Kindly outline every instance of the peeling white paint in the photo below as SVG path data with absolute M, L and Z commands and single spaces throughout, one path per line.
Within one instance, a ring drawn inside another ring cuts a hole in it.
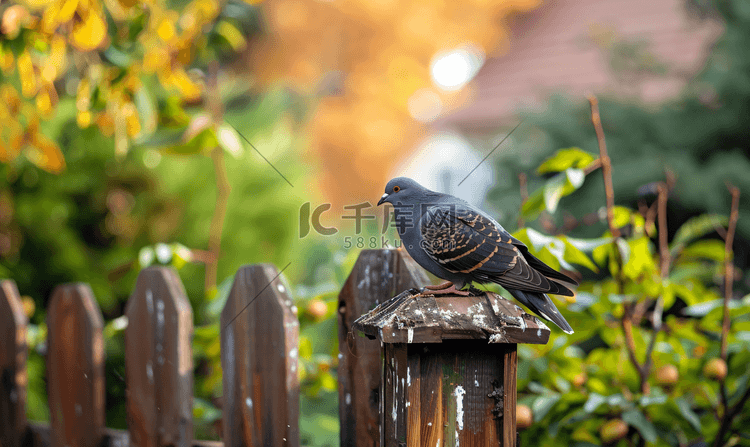
M 252 408 L 253 407 L 253 403 L 251 398 L 249 397 L 247 397 L 245 401 L 245 403 L 248 408 Z
M 289 357 L 294 358 L 296 358 L 298 354 L 298 349 L 295 347 L 289 351 Z
M 351 403 L 351 395 L 350 393 L 346 393 L 345 400 L 346 405 L 350 405 Z
M 277 290 L 281 293 L 285 293 L 286 290 L 283 284 L 278 284 L 277 286 Z
M 154 381 L 154 376 L 152 364 L 150 361 L 146 364 L 146 372 L 149 382 L 153 383 Z
M 410 374 L 410 367 L 407 367 L 407 384 L 409 387 L 411 383 Z
M 371 283 L 370 280 L 370 267 L 368 264 L 365 268 L 364 274 L 362 280 L 359 281 L 357 288 L 362 290 L 363 286 L 369 288 Z
M 475 387 L 479 387 L 479 383 L 478 380 L 475 379 L 474 381 Z
M 483 326 L 486 324 L 485 320 L 486 316 L 483 314 L 475 314 L 473 315 L 472 316 L 472 321 L 475 326 Z
M 432 426 L 432 422 L 430 422 L 426 425 L 431 426 Z
M 537 332 L 537 337 L 541 337 L 541 329 L 538 329 Z
M 502 338 L 500 334 L 496 333 L 491 335 L 489 339 L 489 343 L 500 343 L 502 342 Z
M 536 323 L 542 328 L 550 330 L 549 329 L 547 325 L 546 327 L 546 324 L 540 320 L 538 318 L 534 317 Z
M 525 320 L 522 316 L 516 318 L 519 322 L 520 327 L 522 328 L 522 332 L 525 332 L 525 330 L 527 327 Z
M 343 354 L 340 352 L 337 357 L 338 357 L 339 360 L 343 359 Z
M 407 333 L 408 337 L 408 343 L 412 343 L 414 334 L 413 328 L 408 328 Z
M 456 421 L 458 430 L 463 430 L 463 418 L 464 414 L 463 407 L 463 396 L 467 393 L 461 385 L 458 385 L 453 393 L 456 397 Z M 458 434 L 456 431 L 456 445 L 458 445 Z

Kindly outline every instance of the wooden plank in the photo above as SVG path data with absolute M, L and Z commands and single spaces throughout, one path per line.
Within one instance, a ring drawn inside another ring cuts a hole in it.
M 19 293 L 14 280 L 1 280 L 0 285 L 0 446 L 7 447 L 19 447 L 27 425 L 26 416 L 26 398 L 27 374 L 26 363 L 28 354 L 26 337 L 27 329 L 27 319 L 23 311 Z
M 513 349 L 507 344 L 489 344 L 484 340 L 446 340 L 440 344 L 415 343 L 411 344 L 384 343 L 383 424 L 383 447 L 420 446 L 466 446 L 473 447 L 495 445 L 503 445 L 505 419 L 502 408 L 498 411 L 498 399 L 501 407 L 510 393 L 492 393 L 501 387 L 510 385 L 511 375 L 505 375 L 506 353 Z M 514 413 L 515 407 L 506 407 L 509 411 Z M 408 358 L 402 358 L 405 351 Z
M 51 424 L 51 446 L 65 446 L 96 447 L 101 442 L 105 425 L 105 405 L 103 322 L 101 312 L 88 284 L 76 283 L 60 285 L 53 292 L 47 312 L 48 338 L 47 375 Z
M 191 343 L 193 329 L 192 310 L 179 277 L 173 269 L 164 267 L 149 267 L 139 274 L 135 289 L 127 304 L 125 313 L 129 322 L 125 331 L 126 405 L 128 421 L 132 444 L 141 447 L 173 446 L 186 447 L 192 443 L 193 433 L 192 421 L 193 367 Z
M 504 359 L 503 364 L 504 368 L 503 377 L 503 432 L 502 447 L 516 447 L 517 434 L 516 425 L 516 409 L 517 387 L 517 344 L 505 344 L 503 346 L 505 351 L 503 355 Z
M 223 372 L 223 441 L 227 447 L 250 446 L 299 446 L 299 394 L 298 361 L 299 326 L 296 309 L 278 270 L 270 264 L 244 266 L 237 271 L 229 297 L 221 315 L 221 356 Z
M 338 376 L 339 388 L 340 442 L 341 446 L 362 446 L 371 447 L 380 445 L 379 387 L 381 383 L 382 369 L 381 353 L 378 345 L 356 335 L 352 330 L 354 321 L 362 315 L 387 299 L 411 288 L 417 288 L 429 284 L 428 278 L 404 250 L 389 249 L 385 250 L 363 250 L 340 292 L 338 310 L 339 360 Z

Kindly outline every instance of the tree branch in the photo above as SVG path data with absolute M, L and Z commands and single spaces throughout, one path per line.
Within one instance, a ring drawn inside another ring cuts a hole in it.
M 725 240 L 724 275 L 725 285 L 724 289 L 723 312 L 720 352 L 720 356 L 723 361 L 727 362 L 727 353 L 728 337 L 730 326 L 729 303 L 731 298 L 734 278 L 733 259 L 733 243 L 738 217 L 740 192 L 738 188 L 732 185 L 727 185 L 732 197 L 730 215 Z M 730 429 L 734 418 L 741 409 L 746 401 L 750 396 L 750 386 L 734 407 L 729 407 L 726 385 L 726 378 L 722 378 L 720 382 L 720 391 L 722 403 L 724 410 L 720 428 L 716 436 L 715 447 L 721 447 L 724 442 L 724 437 Z

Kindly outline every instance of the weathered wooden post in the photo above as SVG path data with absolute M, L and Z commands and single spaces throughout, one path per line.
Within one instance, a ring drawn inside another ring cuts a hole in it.
M 59 285 L 53 292 L 47 314 L 48 330 L 48 347 L 47 360 L 49 400 L 51 419 L 51 446 L 99 447 L 105 434 L 105 400 L 103 318 L 90 287 L 85 283 Z
M 26 366 L 27 354 L 27 343 L 26 339 L 27 325 L 27 319 L 23 311 L 18 290 L 14 281 L 10 280 L 1 280 L 0 285 L 0 447 L 19 447 L 22 442 L 27 425 L 26 414 L 26 396 L 27 374 Z
M 296 309 L 276 268 L 269 264 L 242 266 L 235 276 L 231 291 L 221 315 L 221 357 L 223 372 L 223 441 L 225 447 L 258 446 L 299 446 L 299 392 L 298 359 L 299 325 Z
M 380 347 L 376 344 L 358 336 L 352 329 L 353 321 L 382 302 L 384 298 L 391 297 L 404 290 L 420 287 L 429 283 L 424 272 L 409 256 L 404 250 L 389 249 L 387 250 L 363 250 L 357 260 L 339 295 L 338 314 L 339 358 L 339 392 L 340 446 L 350 446 L 373 447 L 380 445 L 379 391 L 382 372 Z
M 131 445 L 135 447 L 158 447 L 162 446 L 189 447 L 193 441 L 192 409 L 193 387 L 193 367 L 191 342 L 193 330 L 192 310 L 182 284 L 175 270 L 165 267 L 148 267 L 139 274 L 135 289 L 126 306 L 125 313 L 128 319 L 128 326 L 125 331 L 126 393 L 128 424 Z
M 381 445 L 385 447 L 458 446 L 516 446 L 516 401 L 517 343 L 547 343 L 550 330 L 535 317 L 523 312 L 521 308 L 493 293 L 487 293 L 476 297 L 416 295 L 406 291 L 383 303 L 354 322 L 354 329 L 364 332 L 368 337 L 380 340 L 384 359 L 380 399 Z

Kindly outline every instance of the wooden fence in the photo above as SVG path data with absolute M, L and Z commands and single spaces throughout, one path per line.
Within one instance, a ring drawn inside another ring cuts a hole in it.
M 271 265 L 252 265 L 239 268 L 221 318 L 221 357 L 223 372 L 223 442 L 193 440 L 192 413 L 193 377 L 192 340 L 192 310 L 176 271 L 166 267 L 150 267 L 141 272 L 126 308 L 125 344 L 127 431 L 108 429 L 105 424 L 105 393 L 103 319 L 90 287 L 85 284 L 64 284 L 54 289 L 47 312 L 48 337 L 47 368 L 50 423 L 26 421 L 27 347 L 26 320 L 15 283 L 11 280 L 0 281 L 0 447 L 40 446 L 81 447 L 112 446 L 291 446 L 299 446 L 298 320 L 296 307 L 277 269 Z M 384 440 L 381 429 L 384 412 L 381 394 L 384 381 L 381 343 L 351 334 L 354 319 L 406 289 L 427 283 L 423 274 L 403 252 L 395 250 L 367 250 L 362 253 L 339 296 L 339 324 L 340 362 L 338 371 L 342 446 L 407 445 L 405 439 Z M 444 437 L 439 429 L 431 439 L 438 439 L 437 445 L 457 445 L 459 438 Z M 513 430 L 502 445 L 515 445 L 515 407 L 511 427 L 506 419 L 505 431 Z M 412 409 L 399 412 L 399 419 L 421 412 L 418 402 Z M 500 352 L 516 352 L 514 343 Z

